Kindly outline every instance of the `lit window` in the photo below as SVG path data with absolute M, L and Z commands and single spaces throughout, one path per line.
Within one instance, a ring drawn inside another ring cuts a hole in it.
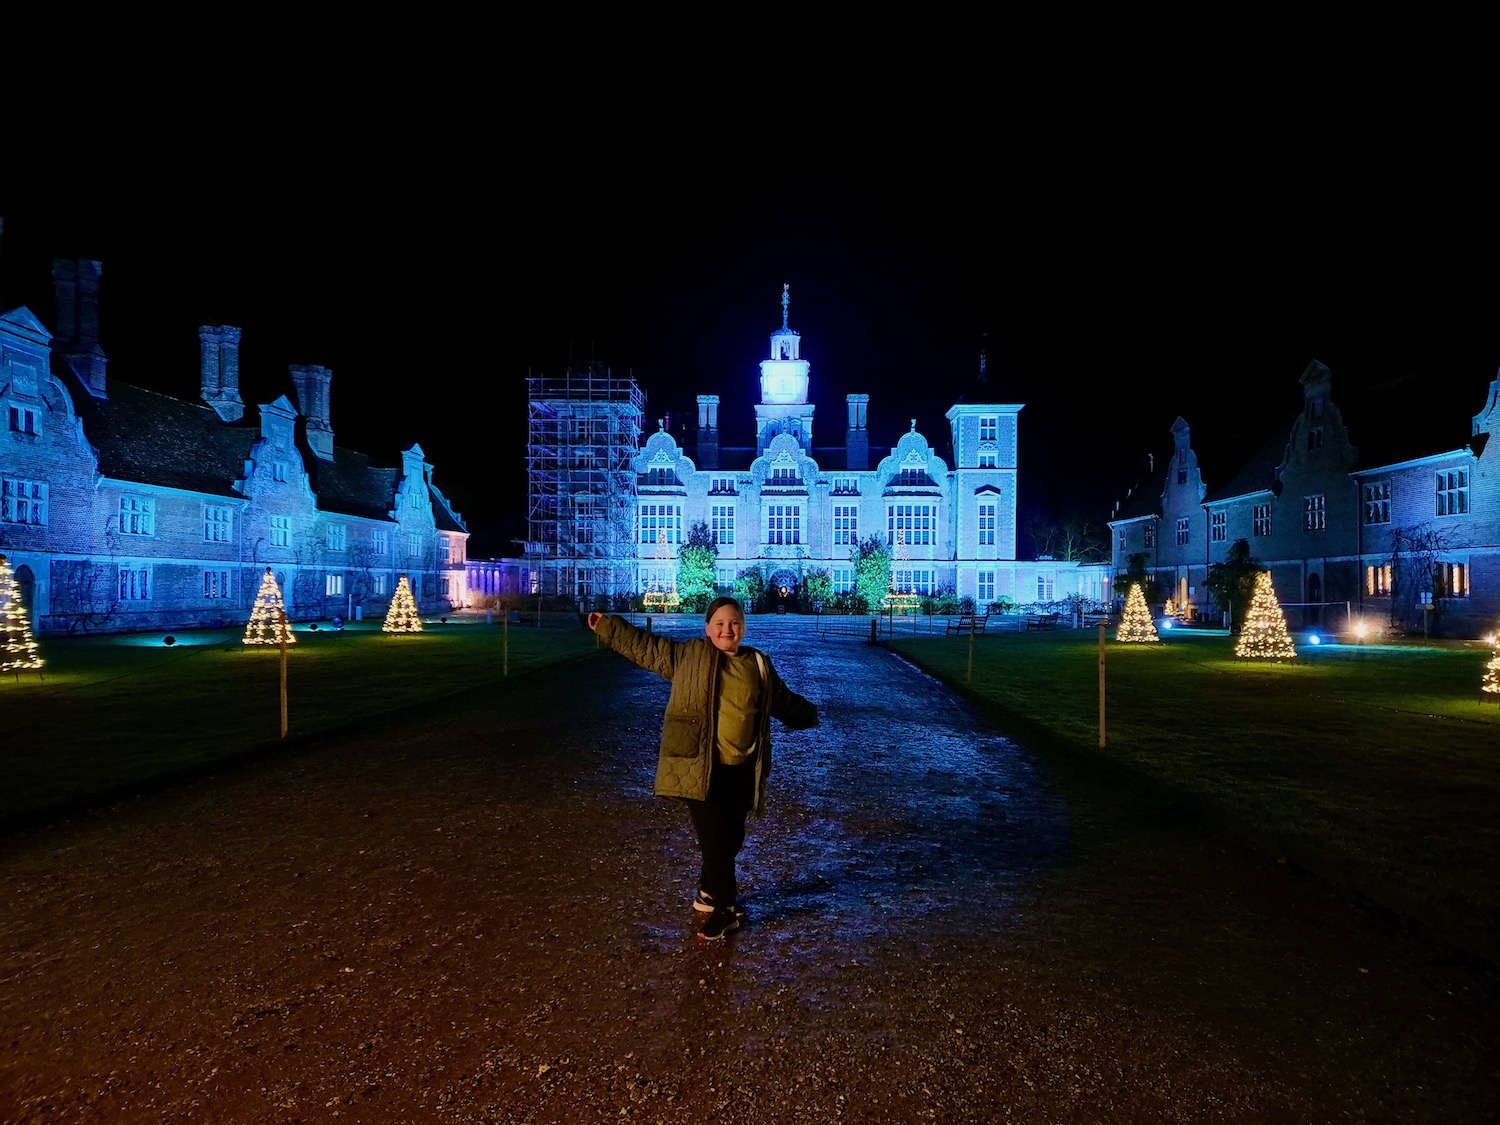
M 887 546 L 894 546 L 898 540 L 908 545 L 931 545 L 934 541 L 935 522 L 933 505 L 927 504 L 888 505 L 888 525 Z
M 1054 575 L 1050 573 L 1037 573 L 1037 600 L 1041 602 L 1050 602 L 1054 600 Z
M 344 592 L 344 574 L 330 573 L 326 575 L 325 588 L 325 595 L 330 597 L 337 596 L 342 596 Z
M 326 547 L 332 551 L 345 551 L 347 544 L 347 529 L 345 524 L 330 524 L 326 529 Z
M 204 508 L 204 525 L 205 541 L 214 542 L 229 542 L 232 537 L 232 524 L 233 516 L 232 509 L 226 506 L 209 505 Z
M 976 601 L 979 607 L 987 607 L 995 601 L 995 571 L 982 570 L 977 573 L 977 590 Z
M 222 599 L 231 597 L 230 580 L 230 572 L 226 570 L 205 570 L 203 574 L 204 584 L 204 597 L 212 599 Z
M 1143 543 L 1146 548 L 1154 548 L 1156 544 L 1156 533 L 1157 529 L 1154 522 L 1149 522 L 1143 525 Z
M 1227 538 L 1227 514 L 1222 511 L 1210 512 L 1210 537 L 1212 542 L 1224 542 Z
M 774 504 L 766 507 L 766 544 L 800 544 L 800 505 L 791 505 Z
M 134 567 L 120 566 L 119 571 L 119 598 L 123 601 L 132 601 L 149 600 L 151 596 L 151 569 L 147 567 Z
M 1304 497 L 1304 531 L 1317 531 L 1326 529 L 1326 498 L 1322 494 Z
M 4 496 L 0 508 L 0 519 L 8 523 L 25 524 L 41 526 L 47 524 L 48 486 L 45 482 L 6 477 L 0 479 L 0 496 Z
M 655 504 L 640 504 L 640 543 L 681 543 L 681 518 L 679 505 Z
M 412 558 L 420 558 L 422 553 L 422 542 L 420 536 L 416 535 L 410 535 L 408 539 L 408 556 Z
M 270 516 L 271 542 L 272 546 L 283 547 L 289 547 L 291 543 L 291 537 L 290 516 Z
M 1364 520 L 1366 524 L 1378 524 L 1390 522 L 1390 481 L 1382 481 L 1366 484 L 1363 489 L 1364 505 Z
M 375 574 L 371 576 L 371 587 L 372 595 L 377 596 L 383 596 L 386 591 L 386 576 L 383 574 Z
M 1179 546 L 1187 545 L 1190 541 L 1190 522 L 1188 517 L 1181 517 L 1176 520 L 1175 529 L 1176 544 Z
M 833 544 L 854 546 L 858 541 L 858 508 L 854 505 L 833 505 Z
M 998 436 L 998 416 L 981 416 L 978 423 L 979 441 L 996 441 Z
M 1389 596 L 1391 592 L 1393 571 L 1390 564 L 1372 566 L 1366 567 L 1366 594 L 1372 596 Z
M 1437 473 L 1437 499 L 1436 514 L 1440 516 L 1448 515 L 1465 514 L 1468 510 L 1468 472 L 1460 469 Z
M 376 528 L 371 530 L 371 551 L 377 555 L 385 555 L 388 550 L 388 541 L 387 530 L 383 528 Z
M 978 507 L 978 541 L 979 545 L 994 546 L 996 539 L 996 505 L 992 503 L 981 503 Z
M 121 498 L 119 505 L 119 530 L 121 534 L 137 536 L 151 536 L 154 532 L 154 500 L 149 498 L 127 496 Z
M 1460 563 L 1438 563 L 1434 569 L 1433 592 L 1436 597 L 1451 598 L 1460 598 L 1469 596 L 1468 575 L 1467 565 Z
M 731 505 L 712 505 L 710 511 L 711 518 L 710 527 L 714 543 L 718 545 L 733 545 L 735 541 L 735 508 Z
M 442 562 L 447 563 L 452 563 L 452 540 L 447 536 L 439 536 L 439 549 Z
M 1253 506 L 1253 522 L 1252 527 L 1253 535 L 1258 537 L 1269 536 L 1272 530 L 1271 508 L 1269 504 Z

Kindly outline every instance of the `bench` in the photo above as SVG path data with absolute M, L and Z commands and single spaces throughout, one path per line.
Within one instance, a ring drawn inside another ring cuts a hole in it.
M 947 635 L 957 635 L 986 633 L 988 613 L 982 615 L 970 614 L 962 614 L 956 620 L 949 620 L 946 625 L 945 631 Z
M 1111 626 L 1115 623 L 1113 614 L 1106 612 L 1090 612 L 1082 615 L 1082 624 L 1084 628 L 1095 627 L 1100 625 Z
M 1039 631 L 1056 629 L 1060 614 L 1055 612 L 1044 614 L 1033 614 L 1027 615 L 1025 625 L 1026 631 Z

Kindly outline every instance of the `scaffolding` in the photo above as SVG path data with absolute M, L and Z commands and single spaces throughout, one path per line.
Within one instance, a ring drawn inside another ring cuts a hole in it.
M 604 366 L 591 361 L 586 367 L 570 367 L 563 376 L 528 376 L 528 527 L 525 551 L 533 573 L 531 594 L 576 598 L 581 607 L 634 590 L 636 462 L 642 432 L 645 396 L 632 377 L 616 377 Z

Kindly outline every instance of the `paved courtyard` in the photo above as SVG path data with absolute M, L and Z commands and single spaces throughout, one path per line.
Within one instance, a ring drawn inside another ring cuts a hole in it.
M 767 817 L 753 822 L 741 869 L 750 925 L 717 947 L 693 937 L 694 848 L 683 810 L 649 795 L 665 685 L 613 655 L 515 680 L 387 725 L 299 747 L 278 758 L 0 842 L 0 1122 L 911 1122 L 1496 1121 L 1497 1010 L 1368 916 L 1287 871 L 1191 826 L 1159 799 L 1078 765 L 1042 763 L 942 686 L 884 650 L 850 638 L 821 641 L 793 622 L 752 617 L 747 641 L 768 649 L 788 683 L 821 706 L 821 728 L 780 735 Z

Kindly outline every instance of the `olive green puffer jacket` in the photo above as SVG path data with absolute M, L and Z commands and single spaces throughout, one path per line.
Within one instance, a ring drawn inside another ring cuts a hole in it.
M 670 682 L 671 689 L 665 713 L 654 790 L 656 796 L 706 800 L 715 756 L 716 733 L 714 726 L 720 652 L 706 636 L 685 642 L 648 633 L 618 616 L 606 616 L 597 624 L 596 634 L 605 645 L 638 665 Z M 766 679 L 761 698 L 756 776 L 756 798 L 752 812 L 757 816 L 763 811 L 765 790 L 772 763 L 770 719 L 774 717 L 792 730 L 818 726 L 817 706 L 784 685 L 768 658 L 764 660 Z

